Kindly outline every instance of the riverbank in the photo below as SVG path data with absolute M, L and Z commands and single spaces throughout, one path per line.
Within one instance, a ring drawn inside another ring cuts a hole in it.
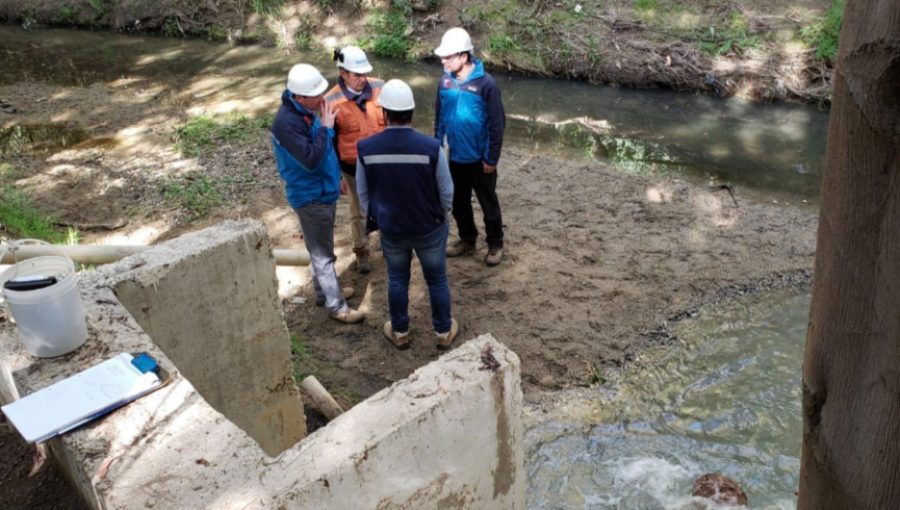
M 812 267 L 816 224 L 816 209 L 793 200 L 751 199 L 738 187 L 736 205 L 725 190 L 714 191 L 673 178 L 627 175 L 603 164 L 548 155 L 535 143 L 529 148 L 509 143 L 501 160 L 499 192 L 507 228 L 508 258 L 499 268 L 487 269 L 478 258 L 451 261 L 449 267 L 455 314 L 462 324 L 462 339 L 490 331 L 522 356 L 525 393 L 530 403 L 541 402 L 563 388 L 603 384 L 606 371 L 637 359 L 644 348 L 673 341 L 670 323 L 691 315 L 699 306 L 774 287 L 807 282 Z M 266 131 L 284 84 L 285 61 L 268 63 L 255 52 L 224 47 L 214 52 L 188 44 L 157 47 L 153 38 L 121 38 L 113 45 L 80 32 L 53 31 L 36 40 L 11 38 L 28 49 L 0 56 L 8 72 L 0 77 L 0 191 L 22 198 L 52 221 L 44 224 L 65 240 L 67 227 L 77 229 L 81 244 L 151 244 L 228 219 L 252 217 L 265 222 L 277 248 L 302 247 L 297 221 L 285 200 Z M 427 294 L 419 272 L 414 273 L 411 294 L 415 347 L 398 353 L 383 340 L 380 327 L 387 318 L 384 258 L 376 251 L 373 273 L 365 277 L 355 274 L 350 247 L 347 204 L 340 203 L 336 233 L 340 280 L 358 290 L 351 302 L 371 314 L 365 325 L 349 327 L 330 321 L 317 306 L 285 304 L 297 377 L 313 373 L 345 404 L 352 405 L 438 357 L 431 342 Z M 7 441 L 0 445 L 0 463 L 11 462 L 22 475 L 1 486 L 5 500 L 33 509 L 42 495 L 55 495 L 43 508 L 67 508 L 72 500 L 58 480 L 41 485 L 25 475 L 32 467 L 26 449 Z M 305 270 L 281 274 L 282 292 L 314 300 Z M 417 111 L 418 128 L 427 129 L 431 113 L 425 101 Z M 66 51 L 80 42 L 89 52 Z M 424 73 L 430 91 L 433 68 Z M 136 46 L 151 50 L 144 53 L 125 51 Z M 749 148 L 772 148 L 770 143 L 755 143 Z
M 667 88 L 724 97 L 733 95 L 759 101 L 792 100 L 824 104 L 830 103 L 833 62 L 843 9 L 843 0 L 756 0 L 740 3 L 677 2 L 673 0 L 637 0 L 621 4 L 574 0 L 560 2 L 503 0 L 472 2 L 457 0 L 393 0 L 389 2 L 253 0 L 214 0 L 204 3 L 175 0 L 159 2 L 116 2 L 109 0 L 11 0 L 0 6 L 0 19 L 32 28 L 47 25 L 161 34 L 171 37 L 199 37 L 233 43 L 261 43 L 292 50 L 329 52 L 336 45 L 358 44 L 377 55 L 415 60 L 429 58 L 447 27 L 463 26 L 473 34 L 478 55 L 492 69 L 527 75 L 581 80 L 630 88 Z
M 505 149 L 499 168 L 499 192 L 508 236 L 508 259 L 497 269 L 486 268 L 478 258 L 450 261 L 449 271 L 455 311 L 465 339 L 490 331 L 522 356 L 525 393 L 532 401 L 544 391 L 591 383 L 601 367 L 621 365 L 647 344 L 667 339 L 666 323 L 720 294 L 811 270 L 817 217 L 810 206 L 791 207 L 750 201 L 739 194 L 735 203 L 725 190 L 712 191 L 675 179 L 651 179 L 626 175 L 594 162 L 568 160 L 519 148 Z M 27 81 L 0 88 L 0 95 L 21 108 L 14 121 L 17 126 L 56 126 L 77 135 L 74 146 L 60 148 L 22 135 L 17 153 L 5 155 L 4 184 L 24 192 L 61 224 L 79 226 L 83 244 L 154 243 L 227 219 L 254 217 L 266 222 L 276 247 L 295 248 L 302 244 L 296 219 L 284 197 L 267 134 L 266 118 L 232 113 L 232 117 L 183 117 L 183 111 L 209 112 L 244 102 L 255 111 L 275 111 L 278 93 L 195 96 L 193 83 L 183 82 L 181 91 L 124 80 L 82 88 Z M 380 336 L 387 309 L 385 265 L 377 246 L 373 273 L 362 277 L 352 267 L 347 208 L 341 201 L 337 223 L 338 268 L 342 284 L 358 288 L 352 304 L 368 311 L 371 319 L 358 328 L 339 325 L 314 306 L 286 305 L 287 324 L 295 335 L 298 373 L 314 373 L 330 387 L 345 389 L 349 400 L 369 396 L 438 356 L 431 341 L 426 287 L 415 274 L 411 294 L 415 348 L 398 354 Z M 299 273 L 282 289 L 314 301 L 305 271 Z

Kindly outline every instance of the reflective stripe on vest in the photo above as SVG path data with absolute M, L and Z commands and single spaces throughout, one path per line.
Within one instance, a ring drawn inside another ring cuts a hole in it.
M 335 120 L 337 129 L 337 136 L 335 147 L 342 162 L 355 165 L 357 158 L 357 143 L 361 140 L 381 132 L 386 128 L 382 114 L 382 108 L 377 102 L 382 87 L 384 83 L 381 79 L 366 78 L 372 90 L 372 97 L 366 101 L 366 112 L 362 111 L 356 104 L 346 98 L 338 83 L 326 95 L 326 101 L 332 102 L 336 110 L 340 109 Z

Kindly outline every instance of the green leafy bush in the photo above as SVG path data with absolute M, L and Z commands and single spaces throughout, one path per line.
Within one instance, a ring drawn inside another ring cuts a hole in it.
M 845 0 L 833 0 L 832 6 L 818 22 L 814 24 L 801 29 L 801 39 L 809 46 L 816 49 L 816 58 L 820 60 L 834 60 L 837 54 L 840 32 L 842 27 L 843 17 L 845 6 Z

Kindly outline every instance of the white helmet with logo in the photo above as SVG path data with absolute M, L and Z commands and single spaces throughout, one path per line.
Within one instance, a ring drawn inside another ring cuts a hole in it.
M 349 46 L 340 50 L 335 50 L 335 58 L 338 62 L 337 67 L 359 74 L 368 74 L 374 69 L 369 62 L 364 51 L 358 47 L 354 46 Z
M 467 31 L 462 28 L 457 27 L 450 29 L 443 35 L 440 46 L 433 52 L 440 57 L 445 57 L 460 53 L 472 51 L 474 48 L 470 36 Z
M 327 81 L 316 68 L 308 64 L 299 64 L 292 67 L 289 73 L 287 84 L 287 89 L 293 94 L 301 96 L 314 97 L 318 96 L 323 93 L 327 89 L 328 85 Z
M 404 82 L 398 79 L 393 79 L 384 84 L 378 99 L 378 103 L 385 109 L 393 111 L 409 111 L 414 109 L 415 104 L 411 88 Z

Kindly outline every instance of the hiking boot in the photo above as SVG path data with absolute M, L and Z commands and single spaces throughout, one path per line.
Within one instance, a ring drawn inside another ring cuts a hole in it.
M 358 311 L 351 308 L 349 308 L 344 312 L 330 315 L 330 318 L 346 324 L 355 324 L 363 322 L 367 316 L 362 312 Z
M 355 289 L 351 287 L 341 288 L 342 297 L 346 300 L 351 298 L 355 293 Z M 324 297 L 322 298 L 316 297 L 316 306 L 324 306 L 326 301 Z
M 502 247 L 490 247 L 488 253 L 485 258 L 485 262 L 487 266 L 491 267 L 499 265 L 503 259 L 504 251 Z
M 370 252 L 366 246 L 362 246 L 364 247 L 356 248 L 353 250 L 356 256 L 357 265 L 357 269 L 358 273 L 363 274 L 368 274 L 371 270 L 371 256 Z
M 437 339 L 436 344 L 437 349 L 442 350 L 449 350 L 453 342 L 458 334 L 459 328 L 458 322 L 453 318 L 450 331 L 445 333 L 437 333 L 436 336 Z
M 400 350 L 404 350 L 410 348 L 409 332 L 399 333 L 399 334 L 393 331 L 391 322 L 389 319 L 384 326 L 384 337 L 394 346 Z
M 449 245 L 446 250 L 446 256 L 451 258 L 455 257 L 468 256 L 474 255 L 476 248 L 475 244 L 460 240 L 452 245 Z

